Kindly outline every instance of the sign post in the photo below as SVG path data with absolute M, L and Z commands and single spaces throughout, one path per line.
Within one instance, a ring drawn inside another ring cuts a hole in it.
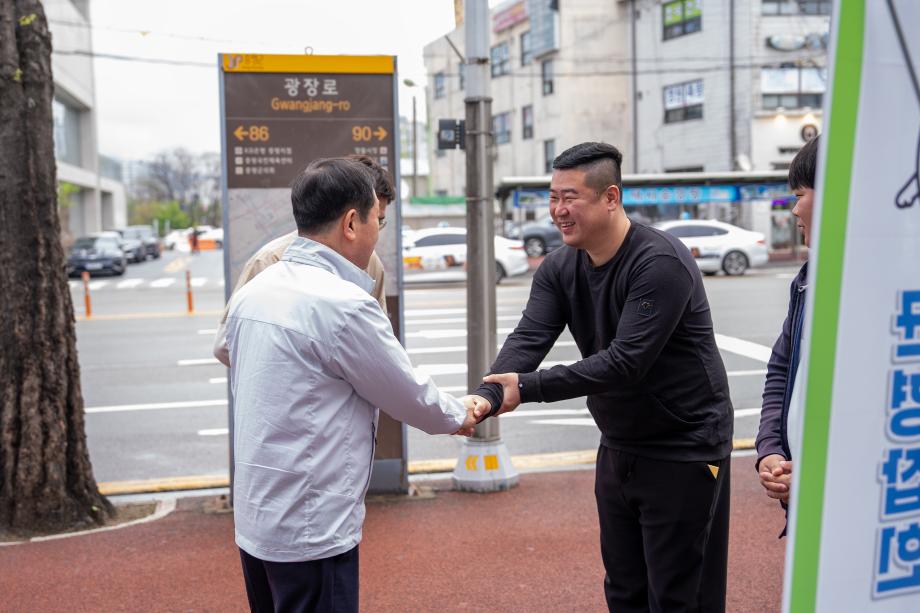
M 829 99 L 825 105 L 826 131 L 821 140 L 812 237 L 815 243 L 809 268 L 805 347 L 798 375 L 805 383 L 802 419 L 788 427 L 802 435 L 800 452 L 793 447 L 793 474 L 783 609 L 797 613 L 849 611 L 871 612 L 920 611 L 920 273 L 920 182 L 920 3 L 910 0 L 837 0 L 833 16 Z
M 391 56 L 345 56 L 221 54 L 219 58 L 222 143 L 222 177 L 225 291 L 227 299 L 245 262 L 264 244 L 295 229 L 289 187 L 296 176 L 308 163 L 319 158 L 358 154 L 368 155 L 390 173 L 397 187 L 400 183 L 398 163 L 396 58 Z M 378 443 L 370 490 L 377 492 L 408 492 L 406 426 L 382 414 L 378 428 Z M 390 214 L 396 220 L 381 231 L 376 251 L 386 270 L 386 302 L 395 334 L 402 341 L 402 318 L 401 207 L 398 201 L 391 204 Z M 229 420 L 232 440 L 232 397 Z

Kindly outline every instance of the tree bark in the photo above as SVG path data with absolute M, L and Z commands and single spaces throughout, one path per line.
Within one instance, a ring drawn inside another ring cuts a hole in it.
M 53 140 L 52 103 L 51 38 L 41 3 L 37 0 L 0 0 L 0 521 L 0 528 L 14 532 L 59 531 L 101 523 L 114 512 L 110 504 L 99 492 L 93 476 L 86 441 L 79 366 L 77 357 L 73 307 L 68 286 L 57 206 L 56 173 Z

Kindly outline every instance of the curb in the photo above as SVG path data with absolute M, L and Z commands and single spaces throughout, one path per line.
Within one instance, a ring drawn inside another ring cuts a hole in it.
M 223 488 L 229 487 L 229 479 L 227 475 L 216 474 L 152 479 L 103 482 L 98 484 L 100 493 L 107 496 L 158 493 L 191 490 Z M 596 461 L 597 449 L 511 456 L 515 467 L 522 470 L 533 470 L 571 467 L 571 466 L 592 464 Z M 421 460 L 409 462 L 408 471 L 410 475 L 441 473 L 451 473 L 454 469 L 458 459 L 444 458 L 446 459 Z M 733 440 L 733 451 L 749 450 L 754 449 L 755 438 L 744 438 Z

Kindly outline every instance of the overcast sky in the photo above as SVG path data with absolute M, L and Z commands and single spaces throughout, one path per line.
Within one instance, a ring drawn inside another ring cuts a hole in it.
M 210 66 L 180 66 L 97 58 L 95 65 L 99 152 L 126 160 L 146 158 L 157 151 L 181 146 L 196 152 L 220 150 L 217 53 L 225 52 L 302 54 L 308 45 L 317 54 L 381 54 L 398 56 L 399 80 L 409 78 L 422 85 L 426 82 L 422 54 L 424 45 L 454 28 L 453 0 L 326 0 L 91 0 L 93 39 L 95 53 L 205 63 Z M 411 114 L 412 89 L 400 86 L 400 114 Z M 424 116 L 424 92 L 418 89 L 420 116 Z

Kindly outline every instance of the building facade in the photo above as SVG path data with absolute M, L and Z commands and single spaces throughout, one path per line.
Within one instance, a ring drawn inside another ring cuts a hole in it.
M 634 9 L 629 27 L 635 32 L 635 124 L 639 172 L 755 170 L 784 170 L 800 147 L 821 130 L 823 98 L 826 90 L 830 0 L 755 0 L 747 3 L 728 0 L 627 0 Z
M 53 121 L 58 184 L 68 184 L 68 189 L 60 191 L 67 196 L 60 203 L 63 239 L 68 242 L 81 235 L 126 225 L 127 218 L 125 193 L 118 164 L 101 160 L 98 153 L 95 90 L 89 6 L 89 0 L 47 0 L 43 3 L 53 39 L 52 67 L 54 79 Z
M 550 172 L 552 159 L 566 148 L 583 141 L 601 140 L 618 145 L 627 156 L 623 166 L 630 168 L 629 75 L 622 70 L 628 51 L 627 7 L 615 0 L 511 0 L 491 9 L 490 56 L 494 177 L 542 175 Z M 428 122 L 434 133 L 439 119 L 464 119 L 464 69 L 458 53 L 464 53 L 464 29 L 462 25 L 424 47 L 424 59 L 428 75 L 427 96 Z M 462 195 L 465 190 L 465 159 L 462 151 L 437 151 L 436 140 L 429 141 L 432 195 Z
M 786 169 L 796 151 L 821 128 L 823 96 L 825 92 L 830 0 L 566 0 L 521 0 L 504 3 L 491 10 L 491 84 L 496 182 L 507 176 L 529 176 L 549 173 L 551 158 L 574 143 L 600 139 L 618 146 L 623 152 L 625 173 Z M 426 46 L 428 122 L 435 129 L 438 119 L 464 118 L 463 50 L 464 30 L 462 26 Z M 463 152 L 438 150 L 431 142 L 431 188 L 435 194 L 463 194 L 465 180 Z

